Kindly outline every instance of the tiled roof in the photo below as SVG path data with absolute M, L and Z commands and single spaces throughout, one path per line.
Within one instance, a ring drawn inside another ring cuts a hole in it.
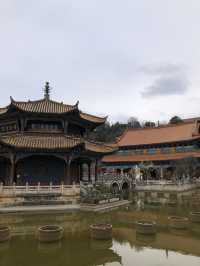
M 97 143 L 91 142 L 88 141 L 77 137 L 68 136 L 46 135 L 32 135 L 28 134 L 26 135 L 20 134 L 16 134 L 18 135 L 13 135 L 1 137 L 0 139 L 0 143 L 20 149 L 31 150 L 65 150 L 73 148 L 79 145 L 86 148 L 84 149 L 95 153 L 103 153 L 105 154 L 113 152 L 114 150 L 116 150 L 111 147 L 104 144 Z
M 118 154 L 104 156 L 102 160 L 102 162 L 107 163 L 116 163 L 135 162 L 154 161 L 173 160 L 177 160 L 190 157 L 200 157 L 200 152 L 184 152 L 180 153 L 180 152 L 178 153 L 162 154 L 146 155 L 148 154 L 140 155 L 116 155 Z
M 92 115 L 82 112 L 78 109 L 78 102 L 74 105 L 69 105 L 50 100 L 45 98 L 40 100 L 34 101 L 15 101 L 11 96 L 11 104 L 8 106 L 4 108 L 0 108 L 0 115 L 7 112 L 8 111 L 10 106 L 13 106 L 22 111 L 32 113 L 43 113 L 58 114 L 62 114 L 77 110 L 79 113 L 80 118 L 88 122 L 95 124 L 102 124 L 106 122 L 107 117 L 100 117 Z
M 79 138 L 75 138 L 67 136 L 48 136 L 28 135 L 24 135 L 18 134 L 20 135 L 15 135 L 11 136 L 1 137 L 0 141 L 5 144 L 16 148 L 25 149 L 43 149 L 47 150 L 64 149 L 69 149 L 81 144 L 81 140 Z
M 23 111 L 27 112 L 42 113 L 55 113 L 59 114 L 63 113 L 67 113 L 74 110 L 78 108 L 77 104 L 75 105 L 68 105 L 54 101 L 45 99 L 40 100 L 36 101 L 20 102 L 14 101 L 11 97 L 11 105 L 12 105 Z
M 167 143 L 183 141 L 190 140 L 197 138 L 200 138 L 200 136 L 198 130 L 197 125 L 194 121 L 189 123 L 179 123 L 181 124 L 162 126 L 153 128 L 131 129 L 127 129 L 122 135 L 119 139 L 117 143 L 119 147 L 126 146 L 130 146 L 145 145 L 152 144 Z
M 8 109 L 6 108 L 0 108 L 0 114 L 2 114 L 6 113 Z
M 190 117 L 192 118 L 187 118 L 181 120 L 184 122 L 194 122 L 200 120 L 200 117 Z
M 108 117 L 99 117 L 88 114 L 81 112 L 80 113 L 80 117 L 85 120 L 95 123 L 100 124 L 98 123 L 102 124 L 100 123 L 105 123 L 105 122 L 107 118 Z
M 85 141 L 85 146 L 86 150 L 93 151 L 91 152 L 104 153 L 111 153 L 115 151 L 117 149 L 112 147 L 111 146 L 99 143 L 89 142 L 90 141 Z

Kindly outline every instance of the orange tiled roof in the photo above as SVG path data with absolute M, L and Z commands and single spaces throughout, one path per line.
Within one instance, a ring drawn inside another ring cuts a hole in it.
M 177 160 L 190 157 L 200 157 L 200 151 L 198 152 L 188 152 L 163 154 L 157 154 L 149 155 L 151 154 L 135 155 L 116 155 L 118 154 L 104 156 L 102 160 L 102 162 L 107 163 L 112 163 L 133 162 L 155 161 L 172 160 Z
M 59 114 L 63 113 L 67 113 L 74 110 L 78 108 L 77 104 L 75 105 L 68 105 L 54 101 L 46 99 L 42 99 L 37 101 L 19 102 L 15 101 L 11 98 L 11 105 L 12 105 L 23 111 L 27 112 L 44 113 L 55 113 Z
M 119 147 L 126 146 L 130 146 L 143 145 L 152 144 L 167 143 L 183 141 L 190 140 L 197 138 L 200 138 L 200 135 L 197 130 L 197 124 L 194 122 L 189 122 L 187 123 L 179 123 L 181 124 L 162 126 L 153 128 L 131 129 L 127 129 L 118 140 L 117 144 Z

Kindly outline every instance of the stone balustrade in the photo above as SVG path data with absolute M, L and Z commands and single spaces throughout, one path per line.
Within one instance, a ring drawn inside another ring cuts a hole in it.
M 34 186 L 28 184 L 28 183 L 24 186 L 18 186 L 14 184 L 11 186 L 4 186 L 1 182 L 0 187 L 0 197 L 9 196 L 17 196 L 29 194 L 60 194 L 64 196 L 76 196 L 80 195 L 80 185 L 72 184 L 74 185 L 62 185 L 64 184 L 58 185 L 52 185 L 52 183 L 46 186 L 41 186 L 40 183 Z

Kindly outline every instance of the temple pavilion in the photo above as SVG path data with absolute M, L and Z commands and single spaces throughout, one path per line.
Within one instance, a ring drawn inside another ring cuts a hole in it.
M 182 161 L 182 167 L 184 167 L 183 163 L 194 162 L 198 165 L 200 156 L 200 118 L 193 118 L 191 119 L 186 119 L 177 124 L 171 124 L 150 128 L 127 129 L 116 142 L 115 145 L 119 149 L 113 154 L 104 156 L 102 160 L 102 168 L 105 173 L 117 173 L 121 174 L 128 173 L 134 173 L 140 171 L 144 180 L 148 178 L 153 179 L 170 179 L 176 177 L 177 172 L 176 170 Z
M 106 121 L 106 117 L 98 117 L 79 111 L 78 102 L 74 105 L 70 105 L 54 101 L 50 99 L 50 89 L 48 81 L 44 89 L 44 98 L 36 101 L 15 101 L 11 96 L 10 104 L 4 108 L 0 108 L 0 181 L 7 185 L 14 183 L 19 185 L 23 185 L 27 183 L 35 185 L 39 182 L 44 185 L 49 183 L 58 184 L 62 183 L 67 184 L 78 183 L 82 180 L 95 181 L 97 177 L 98 167 L 98 163 L 102 156 L 113 152 L 113 148 L 105 144 L 92 142 L 87 139 L 88 133 Z

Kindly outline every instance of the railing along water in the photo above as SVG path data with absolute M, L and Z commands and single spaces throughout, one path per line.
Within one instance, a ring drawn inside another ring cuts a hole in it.
M 22 195 L 29 194 L 51 194 L 55 193 L 63 195 L 76 195 L 80 194 L 80 185 L 75 184 L 71 185 L 63 185 L 65 184 L 58 185 L 54 185 L 51 183 L 48 185 L 46 185 L 44 186 L 39 183 L 36 185 L 30 185 L 27 183 L 23 186 L 19 186 L 14 184 L 9 186 L 4 186 L 1 182 L 0 187 L 0 195 L 2 196 L 17 195 L 15 196 L 19 195 L 24 194 Z

